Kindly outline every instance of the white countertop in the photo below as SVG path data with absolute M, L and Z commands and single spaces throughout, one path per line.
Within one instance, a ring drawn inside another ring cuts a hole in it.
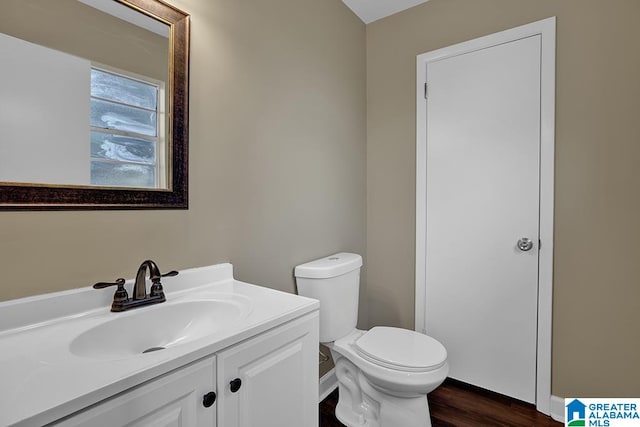
M 214 266 L 185 270 L 177 276 L 162 279 L 167 302 L 134 310 L 160 309 L 163 305 L 186 300 L 224 296 L 249 301 L 249 310 L 232 327 L 220 330 L 204 337 L 159 351 L 125 358 L 94 358 L 76 355 L 69 351 L 69 341 L 88 329 L 128 313 L 113 313 L 109 311 L 114 289 L 94 290 L 90 287 L 9 301 L 0 302 L 0 426 L 30 426 L 47 424 L 141 383 L 197 360 L 285 322 L 317 310 L 320 304 L 315 300 L 233 280 L 232 264 L 220 264 Z

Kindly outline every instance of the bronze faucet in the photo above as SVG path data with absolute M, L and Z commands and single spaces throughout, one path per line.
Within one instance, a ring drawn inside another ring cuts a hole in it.
M 127 291 L 124 287 L 125 279 L 121 278 L 117 279 L 114 283 L 106 282 L 100 282 L 93 285 L 93 289 L 100 289 L 112 286 L 117 286 L 111 309 L 112 312 L 120 312 L 137 307 L 164 302 L 166 300 L 161 282 L 161 277 L 170 277 L 178 275 L 178 271 L 171 271 L 165 274 L 161 274 L 159 269 L 154 261 L 150 260 L 145 260 L 140 266 L 137 272 L 133 290 L 133 297 L 129 298 Z M 149 277 L 152 283 L 149 294 L 146 291 L 146 273 L 149 269 Z

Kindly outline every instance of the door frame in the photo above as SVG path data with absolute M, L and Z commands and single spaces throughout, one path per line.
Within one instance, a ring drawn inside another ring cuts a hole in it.
M 555 117 L 555 69 L 556 17 L 551 17 L 543 20 L 418 55 L 416 77 L 416 226 L 415 299 L 415 330 L 425 334 L 426 286 L 426 165 L 427 112 L 425 93 L 427 63 L 537 35 L 541 36 L 540 137 L 540 191 L 539 234 L 541 244 L 539 248 L 537 361 L 536 372 L 536 409 L 549 416 L 551 397 L 552 297 L 553 287 L 553 233 L 554 191 Z

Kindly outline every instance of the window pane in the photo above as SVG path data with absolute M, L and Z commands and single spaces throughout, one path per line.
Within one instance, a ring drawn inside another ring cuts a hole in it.
M 155 145 L 153 141 L 119 135 L 100 133 L 102 132 L 91 132 L 91 157 L 121 161 L 136 162 L 154 165 L 156 160 Z
M 95 96 L 108 99 L 135 106 L 156 110 L 158 90 L 156 86 L 95 69 L 91 69 L 91 96 Z
M 91 99 L 91 125 L 97 127 L 107 129 L 112 129 L 152 136 L 156 136 L 156 113 L 152 112 L 96 99 Z
M 113 163 L 107 163 L 96 161 L 91 161 L 91 184 L 95 185 L 112 186 L 140 187 L 145 188 L 155 188 L 155 168 L 151 166 L 129 164 Z

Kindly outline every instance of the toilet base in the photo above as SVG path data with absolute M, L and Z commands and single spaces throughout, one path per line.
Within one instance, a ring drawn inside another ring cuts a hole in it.
M 339 353 L 332 349 L 332 353 L 335 363 L 339 389 L 339 399 L 336 409 L 336 417 L 343 423 L 349 427 L 431 427 L 431 422 L 428 403 L 426 394 L 403 397 L 394 396 L 372 385 L 360 369 Z

